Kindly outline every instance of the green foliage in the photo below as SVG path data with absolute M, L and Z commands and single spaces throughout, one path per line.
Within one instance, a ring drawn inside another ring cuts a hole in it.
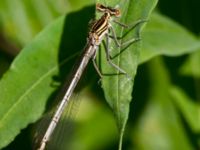
M 115 116 L 120 136 L 119 149 L 121 149 L 122 145 L 122 140 L 125 128 L 129 113 L 129 106 L 132 99 L 132 95 L 131 95 L 133 88 L 133 84 L 138 64 L 139 53 L 141 49 L 140 42 L 136 42 L 129 46 L 126 45 L 118 48 L 117 47 L 114 41 L 109 45 L 111 53 L 111 57 L 115 57 L 111 61 L 121 68 L 125 70 L 130 77 L 128 77 L 122 74 L 117 70 L 107 63 L 106 59 L 105 50 L 103 46 L 101 47 L 103 50 L 100 55 L 100 60 L 102 72 L 105 76 L 102 80 L 102 87 L 104 90 L 105 97 Z M 141 27 L 145 24 L 143 23 L 140 24 L 133 29 L 132 30 L 131 25 L 136 23 L 139 20 L 148 20 L 151 13 L 157 2 L 157 0 L 140 0 L 136 1 L 127 1 L 121 9 L 122 17 L 121 15 L 120 21 L 130 26 L 130 29 L 125 29 L 119 26 L 115 25 L 115 29 L 116 33 L 119 37 L 123 37 L 124 38 L 119 42 L 123 43 L 131 39 L 136 38 L 140 38 Z M 114 6 L 118 4 L 121 5 L 122 1 L 117 1 L 106 5 Z M 102 3 L 104 1 L 98 1 Z
M 102 90 L 96 81 L 97 77 L 95 70 L 90 66 L 86 71 L 85 77 L 87 82 L 82 84 L 88 90 L 81 89 L 80 96 L 82 100 L 77 118 L 74 118 L 75 130 L 66 140 L 65 144 L 60 144 L 67 149 L 85 150 L 94 149 L 117 149 L 116 143 L 119 143 L 118 149 L 166 149 L 172 150 L 181 149 L 185 150 L 196 149 L 200 148 L 200 107 L 199 103 L 196 99 L 200 99 L 199 66 L 200 65 L 199 58 L 200 42 L 196 35 L 179 23 L 163 15 L 157 11 L 151 13 L 157 3 L 157 0 L 113 1 L 98 0 L 96 1 L 111 6 L 119 5 L 121 10 L 120 22 L 130 25 L 140 19 L 148 19 L 148 22 L 140 25 L 133 29 L 124 29 L 113 23 L 113 25 L 119 38 L 125 36 L 120 42 L 124 42 L 131 38 L 135 38 L 141 35 L 142 41 L 132 44 L 124 49 L 123 47 L 117 48 L 112 41 L 110 44 L 111 54 L 113 57 L 112 61 L 126 71 L 135 80 L 132 81 L 108 65 L 105 58 L 105 54 L 103 45 L 101 45 L 99 54 L 98 63 L 104 76 L 101 82 Z M 0 51 L 0 72 L 2 77 L 0 81 L 0 148 L 11 149 L 31 149 L 31 144 L 23 145 L 30 135 L 32 129 L 28 128 L 24 131 L 21 130 L 25 128 L 30 124 L 36 122 L 48 108 L 47 102 L 54 100 L 58 92 L 59 87 L 54 84 L 60 85 L 64 82 L 65 78 L 69 73 L 77 55 L 84 46 L 88 30 L 88 23 L 95 15 L 94 5 L 87 5 L 92 4 L 92 0 L 84 1 L 61 0 L 55 1 L 51 0 L 47 1 L 28 1 L 26 0 L 18 1 L 4 0 L 0 4 L 0 49 L 6 51 L 9 55 L 8 44 L 14 45 L 18 48 L 23 47 L 19 55 L 15 58 L 7 71 L 3 75 L 3 70 L 6 70 L 10 58 L 5 56 Z M 103 103 L 106 100 L 115 116 L 115 123 L 111 113 Z M 125 130 L 125 142 L 122 147 L 122 138 Z M 163 0 L 158 8 L 163 9 Z M 128 128 L 125 128 L 129 117 Z M 119 139 L 116 131 L 119 131 Z M 96 17 L 100 17 L 99 12 Z M 134 103 L 130 105 L 132 99 Z M 116 122 L 117 128 L 114 127 Z
M 184 75 L 191 76 L 195 76 L 193 77 L 199 78 L 200 76 L 200 68 L 195 66 L 198 66 L 200 63 L 200 52 L 199 50 L 195 52 L 190 55 L 184 63 L 180 69 L 180 72 Z
M 195 35 L 190 32 L 183 27 L 176 23 L 172 20 L 158 13 L 153 13 L 147 27 L 143 33 L 143 43 L 140 60 L 140 63 L 147 61 L 155 56 L 163 54 L 167 56 L 179 56 L 184 54 L 193 53 L 193 52 L 198 50 L 200 46 L 199 39 L 197 39 Z

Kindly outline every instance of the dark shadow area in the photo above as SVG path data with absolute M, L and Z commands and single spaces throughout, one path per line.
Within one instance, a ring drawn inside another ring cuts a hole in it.
M 198 0 L 175 0 L 177 1 L 171 0 L 159 0 L 158 7 L 159 5 L 159 10 L 164 14 L 175 20 L 181 24 L 185 26 L 193 32 L 197 34 L 199 34 L 200 32 L 200 27 L 199 29 L 200 24 L 200 20 L 199 17 L 200 11 L 199 7 L 200 5 L 200 1 Z
M 150 91 L 150 83 L 148 70 L 148 66 L 145 65 L 147 64 L 143 64 L 138 67 L 137 73 L 134 84 L 134 89 L 132 95 L 133 99 L 130 105 L 129 123 L 135 124 L 142 114 L 145 109 L 146 104 L 148 103 Z
M 0 51 L 0 79 L 1 79 L 4 73 L 8 70 L 10 65 L 13 60 L 13 58 L 6 54 Z
M 59 69 L 59 76 L 54 76 L 53 79 L 55 81 L 59 81 L 57 82 L 63 83 L 56 93 L 56 96 L 59 90 L 59 94 L 56 99 L 56 102 L 62 97 L 65 92 L 66 88 L 67 87 L 73 73 L 76 68 L 76 64 L 79 62 L 80 56 L 81 55 L 85 45 L 86 45 L 86 41 L 89 29 L 89 24 L 90 20 L 94 18 L 95 11 L 95 7 L 93 6 L 89 6 L 79 11 L 68 14 L 65 19 L 64 27 L 60 43 L 59 49 L 58 64 L 60 64 Z M 55 106 L 55 96 L 53 93 L 52 96 L 54 98 L 50 98 L 49 104 L 48 104 L 51 108 L 51 99 L 53 99 L 53 103 Z M 75 56 L 73 58 L 66 62 L 65 63 L 65 60 L 73 56 Z M 81 90 L 78 88 L 76 88 L 76 90 Z

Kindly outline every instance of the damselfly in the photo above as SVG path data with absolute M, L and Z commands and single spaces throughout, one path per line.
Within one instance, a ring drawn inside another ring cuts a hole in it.
M 119 17 L 120 15 L 120 10 L 116 8 L 107 7 L 101 4 L 97 4 L 96 6 L 96 10 L 103 13 L 103 14 L 100 19 L 97 20 L 92 23 L 91 28 L 88 35 L 87 42 L 81 57 L 79 63 L 74 72 L 71 79 L 64 96 L 62 100 L 58 106 L 56 111 L 43 137 L 37 150 L 44 150 L 46 146 L 48 141 L 50 140 L 51 136 L 54 131 L 61 116 L 65 108 L 68 104 L 71 96 L 80 78 L 88 63 L 90 59 L 92 59 L 94 66 L 101 78 L 102 78 L 102 74 L 99 70 L 95 60 L 98 48 L 105 36 L 108 42 L 108 38 L 112 38 L 116 44 L 118 46 L 122 46 L 119 42 L 115 33 L 115 31 L 111 24 L 111 22 L 117 23 L 119 25 L 123 27 L 127 27 L 127 26 L 115 20 L 112 19 L 115 17 Z M 120 72 L 120 73 L 128 75 L 125 71 L 111 61 L 110 55 L 109 53 L 108 46 L 106 46 L 106 52 L 108 63 Z M 141 39 L 137 38 L 136 38 L 130 40 L 123 44 L 123 45 L 127 44 L 130 44 Z M 135 25 L 139 24 L 140 23 L 145 21 L 141 20 L 139 20 Z

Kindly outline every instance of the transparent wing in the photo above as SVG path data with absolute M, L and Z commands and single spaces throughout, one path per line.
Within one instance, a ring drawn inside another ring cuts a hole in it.
M 55 131 L 54 131 L 50 140 L 47 144 L 47 146 L 45 150 L 61 150 L 68 149 L 67 146 L 68 141 L 70 141 L 70 136 L 72 136 L 73 131 L 75 124 L 74 120 L 78 110 L 81 100 L 80 96 L 78 94 L 74 94 L 71 98 L 68 106 L 67 107 L 64 111 L 56 127 Z M 56 109 L 56 106 L 55 108 L 46 114 L 44 116 L 38 123 L 36 127 L 35 135 L 34 136 L 33 149 L 36 150 L 41 141 L 48 126 L 51 120 Z

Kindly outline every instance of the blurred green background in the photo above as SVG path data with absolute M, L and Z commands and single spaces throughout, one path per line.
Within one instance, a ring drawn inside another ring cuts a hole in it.
M 195 150 L 200 149 L 200 47 L 188 53 L 173 54 L 169 55 L 162 52 L 140 63 L 135 81 L 133 96 L 134 100 L 131 104 L 129 119 L 125 133 L 123 145 L 123 150 L 176 150 L 180 149 L 185 150 Z M 93 0 L 80 1 L 76 0 L 47 0 L 43 1 L 35 0 L 24 0 L 18 1 L 4 0 L 0 2 L 0 78 L 6 72 L 13 60 L 19 53 L 22 48 L 29 44 L 32 39 L 50 23 L 60 16 L 72 11 L 78 10 L 86 6 L 94 4 Z M 72 131 L 67 143 L 71 150 L 106 150 L 117 149 L 118 143 L 118 138 L 116 124 L 111 112 L 104 100 L 102 91 L 97 82 L 97 76 L 94 76 L 89 85 L 85 87 L 79 95 L 81 98 L 81 103 L 78 107 Z M 185 31 L 199 40 L 200 26 L 200 0 L 160 0 L 155 10 L 175 21 L 178 26 L 182 26 Z M 3 150 L 31 149 L 31 145 L 32 132 L 34 123 L 25 129 L 15 138 L 13 142 Z M 176 41 L 170 41 L 166 47 L 172 47 L 177 48 Z M 162 40 L 162 35 L 159 39 L 153 38 L 152 41 Z M 145 46 L 145 36 L 144 41 Z

